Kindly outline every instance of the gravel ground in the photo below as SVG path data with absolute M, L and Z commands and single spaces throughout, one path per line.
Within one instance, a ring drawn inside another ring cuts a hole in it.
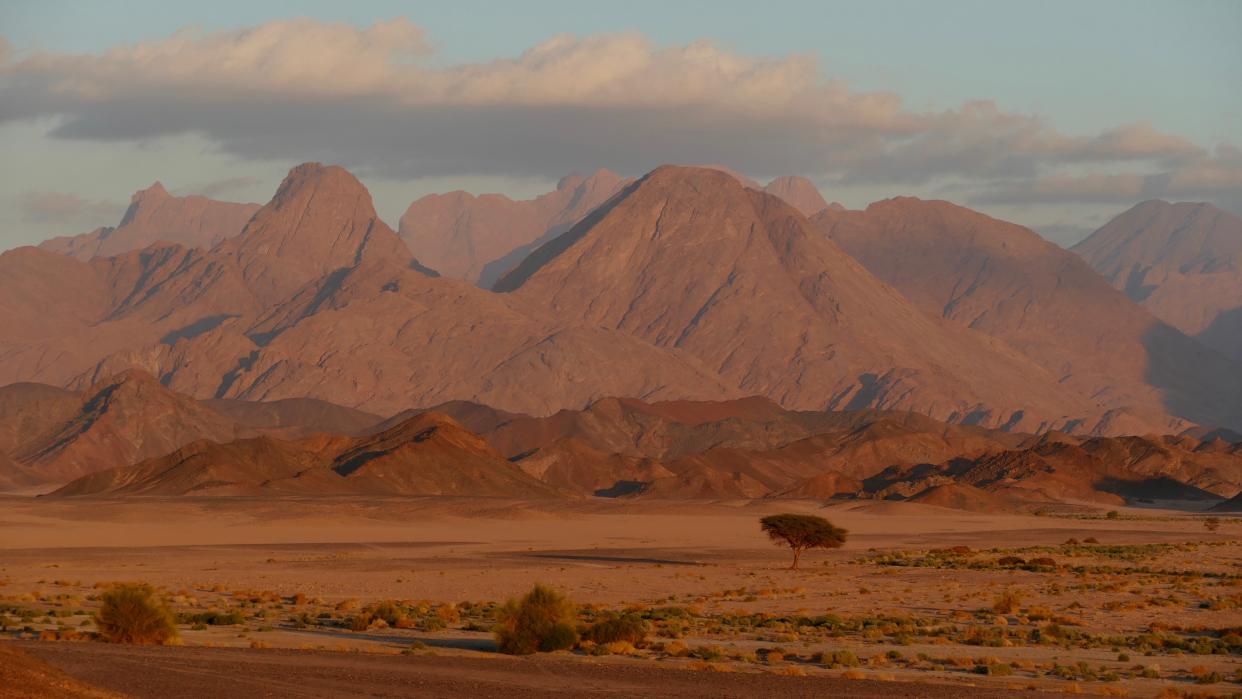
M 139 698 L 238 699 L 292 697 L 502 697 L 512 699 L 555 697 L 765 697 L 776 699 L 787 697 L 974 699 L 1029 696 L 1046 698 L 1051 694 L 945 685 L 697 671 L 658 665 L 654 663 L 546 656 L 522 658 L 365 655 L 333 652 L 187 647 L 130 647 L 91 643 L 54 643 L 16 642 L 12 646 L 88 684 Z

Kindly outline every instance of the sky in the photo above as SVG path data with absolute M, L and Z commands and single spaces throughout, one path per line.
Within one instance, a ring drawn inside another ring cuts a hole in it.
M 114 3 L 7 0 L 0 13 L 0 249 L 117 224 L 133 192 L 159 180 L 174 194 L 201 193 L 221 199 L 266 202 L 289 167 L 309 159 L 344 164 L 371 188 L 380 215 L 393 225 L 411 201 L 427 193 L 460 189 L 525 197 L 549 190 L 563 174 L 605 167 L 633 177 L 666 162 L 723 164 L 761 181 L 787 173 L 808 176 L 828 198 L 855 208 L 897 194 L 944 198 L 1032 227 L 1056 242 L 1070 244 L 1145 198 L 1208 201 L 1242 214 L 1242 1 L 966 2 L 524 2 L 147 2 Z

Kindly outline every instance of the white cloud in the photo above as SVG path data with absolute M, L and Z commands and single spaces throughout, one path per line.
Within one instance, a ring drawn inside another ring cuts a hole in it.
M 185 30 L 164 39 L 87 54 L 36 52 L 15 61 L 5 42 L 0 45 L 0 121 L 60 115 L 54 136 L 67 139 L 138 140 L 173 134 L 200 134 L 229 156 L 268 161 L 327 160 L 391 179 L 464 175 L 556 177 L 569 170 L 604 166 L 634 175 L 665 162 L 721 162 L 758 177 L 798 172 L 838 186 L 886 185 L 907 188 L 954 180 L 981 201 L 1123 199 L 1162 183 L 1165 191 L 1216 194 L 1236 185 L 1242 166 L 1193 142 L 1140 121 L 1088 135 L 1065 135 L 1038 116 L 1007 112 L 985 100 L 942 111 L 913 111 L 892 92 L 860 92 L 822 74 L 811 55 L 756 57 L 729 51 L 706 41 L 663 48 L 636 34 L 554 37 L 514 57 L 445 67 L 438 65 L 425 32 L 407 20 L 395 19 L 365 28 L 293 18 L 246 29 L 207 33 Z M 1069 167 L 1093 172 L 1068 175 Z

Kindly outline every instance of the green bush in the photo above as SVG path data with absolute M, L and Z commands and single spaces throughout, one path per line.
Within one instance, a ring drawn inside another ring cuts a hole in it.
M 575 628 L 576 610 L 572 603 L 562 594 L 544 585 L 536 584 L 532 590 L 520 600 L 510 599 L 499 611 L 499 619 L 495 631 L 499 651 L 508 654 L 520 655 L 569 649 L 577 643 L 578 635 Z
M 605 644 L 620 641 L 625 641 L 637 647 L 645 643 L 648 630 L 645 622 L 639 616 L 632 614 L 610 615 L 595 622 L 583 633 L 583 639 L 598 644 Z
M 162 600 L 156 597 L 150 584 L 119 584 L 111 587 L 101 595 L 101 606 L 94 620 L 103 640 L 114 643 L 135 644 L 164 644 L 177 637 L 175 617 Z

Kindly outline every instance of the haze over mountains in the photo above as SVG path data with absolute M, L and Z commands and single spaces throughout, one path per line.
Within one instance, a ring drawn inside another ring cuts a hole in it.
M 1143 202 L 1115 218 L 1072 249 L 1113 285 L 1161 319 L 1224 354 L 1242 360 L 1242 219 L 1208 204 L 1184 203 L 1173 204 L 1155 200 Z
M 1234 363 L 1159 320 L 1116 291 L 1073 254 L 1045 241 L 1032 231 L 946 202 L 901 198 L 874 203 L 862 212 L 826 210 L 815 217 L 815 226 L 878 277 L 893 285 L 922 310 L 1000 339 L 1058 377 L 1058 383 L 1097 400 L 1111 411 L 1106 418 L 1119 423 L 1102 431 L 1131 432 L 1153 425 L 1165 432 L 1179 427 L 1176 417 L 1207 424 L 1237 424 L 1242 418 L 1242 380 Z
M 69 255 L 82 260 L 110 256 L 146 247 L 157 242 L 176 243 L 189 247 L 209 247 L 240 232 L 261 205 L 223 202 L 196 195 L 175 198 L 157 181 L 148 188 L 135 193 L 120 223 L 114 227 L 102 227 L 85 234 L 52 238 L 39 245 L 44 249 Z
M 1224 291 L 1207 304 L 1187 289 L 1236 287 L 1237 219 L 1199 206 L 1146 203 L 1110 223 L 1076 249 L 1087 261 L 1021 227 L 945 202 L 897 198 L 855 212 L 828 203 L 807 179 L 784 176 L 763 187 L 719 167 L 664 166 L 633 182 L 606 171 L 563 179 L 555 191 L 528 201 L 455 193 L 425 197 L 409 206 L 398 234 L 377 217 L 367 189 L 343 168 L 310 163 L 293 168 L 269 203 L 259 208 L 144 189 L 116 228 L 0 254 L 0 385 L 0 483 L 0 487 L 32 487 L 108 471 L 73 492 L 352 492 L 520 494 L 553 497 L 577 494 L 722 497 L 872 495 L 1007 507 L 1017 502 L 1147 497 L 1163 477 L 1184 497 L 1232 497 L 1242 484 L 1234 447 L 1215 438 L 1242 427 L 1242 367 L 1228 355 L 1232 308 Z M 1055 448 L 1028 436 L 1053 430 L 1086 435 L 1180 434 L 1125 447 L 1068 437 Z M 448 416 L 413 423 L 431 405 Z M 444 449 L 414 448 L 425 433 Z M 389 434 L 374 444 L 360 434 Z

